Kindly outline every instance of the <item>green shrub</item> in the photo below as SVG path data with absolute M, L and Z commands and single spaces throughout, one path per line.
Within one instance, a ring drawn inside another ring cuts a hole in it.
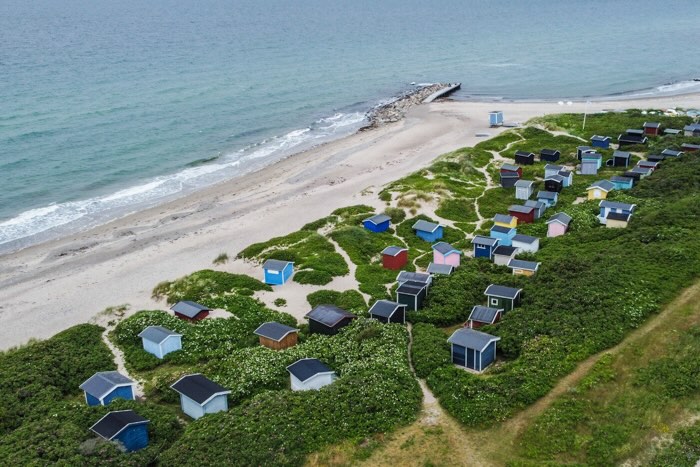
M 200 301 L 210 296 L 246 289 L 252 291 L 266 290 L 271 291 L 271 287 L 258 280 L 246 275 L 210 270 L 201 270 L 171 282 L 160 282 L 153 291 L 153 298 L 159 299 L 165 296 L 169 305 L 183 300 Z
M 403 209 L 399 208 L 389 207 L 385 209 L 384 213 L 390 217 L 391 217 L 391 224 L 397 224 L 401 222 L 406 218 L 406 214 Z
M 283 307 L 287 305 L 287 300 L 283 298 L 278 298 L 273 301 L 274 305 L 278 307 Z
M 327 272 L 323 271 L 309 270 L 302 270 L 304 271 L 299 271 L 294 274 L 293 279 L 296 283 L 305 284 L 317 285 L 321 286 L 329 283 L 333 280 L 333 276 Z
M 220 253 L 213 261 L 212 263 L 216 265 L 223 264 L 227 262 L 229 258 L 227 253 Z
M 448 336 L 441 330 L 429 324 L 417 323 L 412 329 L 413 343 L 411 354 L 414 367 L 416 374 L 419 378 L 425 378 L 437 368 L 451 364 L 451 356 L 450 347 L 447 341 Z

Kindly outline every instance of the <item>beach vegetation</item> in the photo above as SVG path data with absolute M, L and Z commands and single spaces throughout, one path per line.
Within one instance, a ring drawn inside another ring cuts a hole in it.
M 287 304 L 287 300 L 283 298 L 279 297 L 280 298 L 276 298 L 273 303 L 276 307 L 285 307 Z
M 272 287 L 256 279 L 246 275 L 210 270 L 201 270 L 171 282 L 165 281 L 158 284 L 152 292 L 152 297 L 157 300 L 165 298 L 168 304 L 173 304 L 183 300 L 200 301 L 210 296 L 227 293 L 251 291 L 272 291 Z
M 510 144 L 523 139 L 517 129 L 509 129 L 494 137 L 483 141 L 475 145 L 475 148 L 479 150 L 500 152 L 506 149 Z
M 338 291 L 334 290 L 320 290 L 307 295 L 307 301 L 312 308 L 322 304 L 327 304 L 334 305 L 357 314 L 367 314 L 367 305 L 362 294 L 355 290 Z
M 228 254 L 224 252 L 225 253 L 221 253 L 211 262 L 215 265 L 219 265 L 224 264 L 229 260 Z
M 384 214 L 388 215 L 391 219 L 391 224 L 397 224 L 401 222 L 406 218 L 406 211 L 400 208 L 389 207 L 384 210 Z

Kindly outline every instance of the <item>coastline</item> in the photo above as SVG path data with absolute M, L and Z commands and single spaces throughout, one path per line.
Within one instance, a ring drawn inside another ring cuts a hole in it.
M 130 303 L 131 311 L 164 307 L 150 298 L 152 288 L 160 281 L 174 279 L 199 269 L 212 268 L 211 260 L 223 251 L 232 256 L 249 244 L 287 233 L 340 207 L 360 203 L 383 207 L 376 194 L 384 184 L 426 166 L 441 154 L 482 141 L 474 135 L 483 131 L 493 136 L 505 130 L 488 128 L 487 114 L 495 102 L 453 101 L 447 100 L 417 106 L 408 110 L 404 119 L 323 144 L 280 161 L 248 175 L 209 187 L 170 202 L 129 215 L 87 231 L 32 246 L 0 257 L 0 350 L 21 344 L 32 338 L 45 338 L 73 325 L 87 321 L 108 306 Z M 596 112 L 611 108 L 652 107 L 700 107 L 700 93 L 673 96 L 582 102 L 560 107 L 557 102 L 497 101 L 508 122 L 522 122 L 544 114 L 568 112 Z M 253 267 L 239 260 L 216 269 L 257 274 Z

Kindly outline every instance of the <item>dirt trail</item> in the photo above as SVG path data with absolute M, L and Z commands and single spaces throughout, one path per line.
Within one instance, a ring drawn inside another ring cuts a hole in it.
M 120 349 L 111 342 L 108 335 L 112 330 L 109 326 L 102 334 L 102 339 L 114 356 L 114 360 L 117 366 L 117 371 L 123 375 L 126 376 L 136 382 L 135 389 L 134 388 L 135 397 L 140 398 L 145 398 L 144 392 L 143 383 L 129 373 L 125 365 L 125 359 L 123 354 Z

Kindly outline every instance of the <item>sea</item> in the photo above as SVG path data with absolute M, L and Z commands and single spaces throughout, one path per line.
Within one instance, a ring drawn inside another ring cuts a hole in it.
M 0 252 L 11 251 L 85 229 L 253 171 L 302 150 L 352 133 L 365 124 L 367 111 L 422 83 L 462 82 L 455 99 L 585 99 L 616 95 L 659 95 L 698 91 L 700 19 L 696 0 L 537 0 L 502 2 L 475 0 L 119 0 L 1 0 L 0 11 Z

